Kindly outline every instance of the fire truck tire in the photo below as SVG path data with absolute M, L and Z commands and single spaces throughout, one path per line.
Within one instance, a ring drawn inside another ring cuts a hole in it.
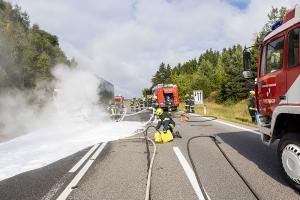
M 290 133 L 289 134 L 285 134 L 280 140 L 280 141 L 278 145 L 278 155 L 281 168 L 286 179 L 289 184 L 295 189 L 299 191 L 300 191 L 300 134 Z

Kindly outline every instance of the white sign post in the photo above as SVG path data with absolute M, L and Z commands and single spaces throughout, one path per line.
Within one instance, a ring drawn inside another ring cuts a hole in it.
M 195 90 L 193 91 L 195 104 L 203 104 L 203 91 L 201 90 Z

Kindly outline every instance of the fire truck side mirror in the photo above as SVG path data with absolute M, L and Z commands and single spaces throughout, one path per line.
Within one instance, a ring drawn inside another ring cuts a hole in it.
M 252 73 L 250 69 L 250 63 L 251 59 L 250 52 L 246 50 L 244 50 L 243 53 L 243 67 L 244 69 L 243 74 L 244 78 L 248 79 L 253 77 Z

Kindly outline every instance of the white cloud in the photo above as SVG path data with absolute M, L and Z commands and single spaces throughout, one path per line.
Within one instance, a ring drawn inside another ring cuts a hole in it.
M 206 49 L 211 48 L 219 50 L 237 43 L 250 46 L 254 33 L 260 30 L 267 20 L 267 14 L 272 7 L 286 6 L 291 8 L 298 2 L 294 0 L 286 0 L 282 1 L 270 0 L 252 0 L 244 10 L 234 6 L 238 1 L 230 2 L 226 0 L 212 0 L 208 1 L 202 0 L 151 0 L 90 0 L 84 1 L 76 0 L 42 0 L 38 1 L 30 0 L 9 0 L 22 6 L 30 15 L 32 20 L 48 31 L 59 36 L 63 48 L 69 56 L 75 56 L 79 62 L 90 68 L 103 77 L 114 83 L 117 89 L 116 93 L 120 93 L 126 96 L 141 95 L 141 89 L 150 85 L 152 75 L 162 61 L 173 64 L 196 57 Z

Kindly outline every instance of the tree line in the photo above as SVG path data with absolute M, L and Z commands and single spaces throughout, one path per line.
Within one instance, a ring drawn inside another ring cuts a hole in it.
M 34 88 L 39 81 L 48 81 L 52 80 L 51 70 L 55 65 L 60 63 L 65 64 L 71 67 L 76 65 L 76 61 L 73 59 L 69 60 L 59 46 L 58 37 L 43 30 L 36 24 L 31 25 L 29 17 L 27 13 L 22 11 L 19 6 L 13 6 L 6 1 L 0 0 L 0 92 L 8 88 L 29 89 Z
M 248 97 L 248 91 L 247 84 L 255 80 L 245 80 L 242 75 L 243 67 L 243 50 L 245 47 L 239 44 L 236 44 L 229 48 L 225 48 L 220 51 L 209 49 L 207 50 L 198 57 L 182 63 L 178 63 L 175 67 L 168 64 L 161 63 L 151 80 L 152 86 L 143 90 L 143 94 L 149 94 L 152 87 L 160 83 L 167 84 L 171 83 L 178 85 L 180 98 L 182 101 L 185 94 L 191 94 L 193 90 L 197 90 L 200 89 L 204 91 L 204 97 L 213 96 L 217 103 L 235 103 Z M 253 72 L 257 72 L 257 66 L 259 51 L 259 45 L 265 35 L 271 31 L 271 26 L 277 21 L 283 19 L 287 11 L 286 7 L 276 8 L 273 7 L 268 15 L 268 21 L 259 33 L 256 34 L 253 43 L 253 47 L 250 51 L 252 55 L 251 66 Z

